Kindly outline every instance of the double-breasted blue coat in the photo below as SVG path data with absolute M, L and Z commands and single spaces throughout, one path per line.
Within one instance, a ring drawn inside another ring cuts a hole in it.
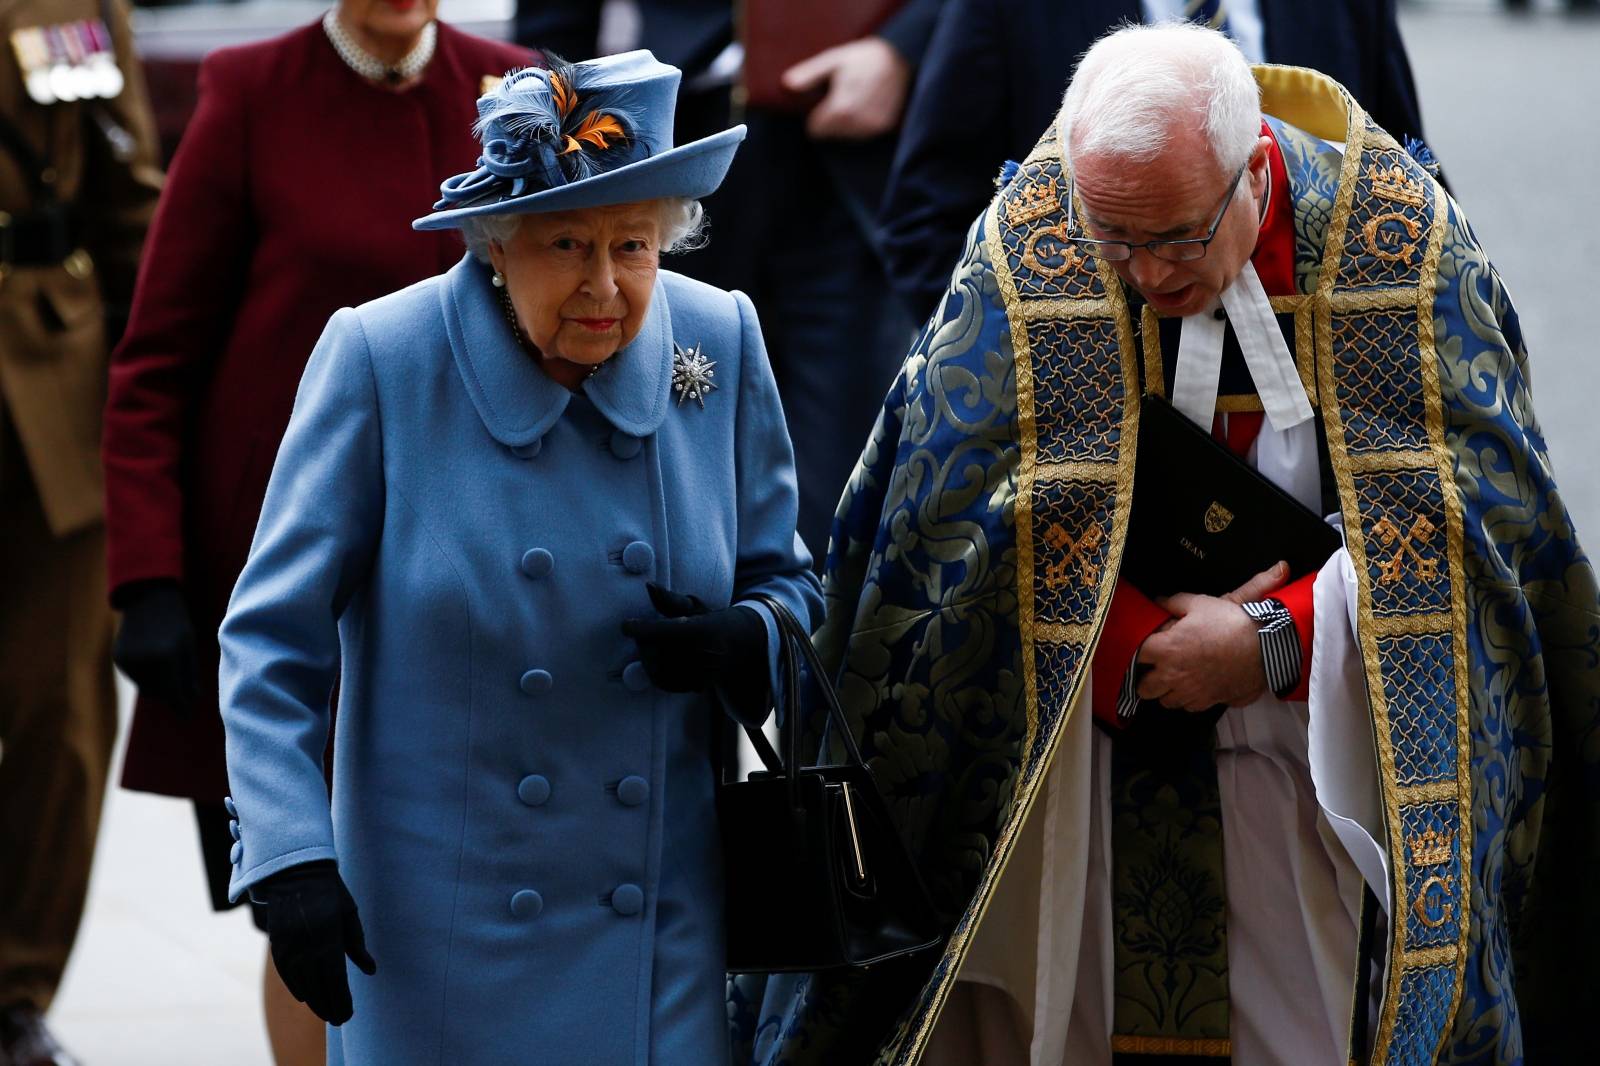
M 484 267 L 468 258 L 445 274 L 333 317 L 310 359 L 274 470 L 251 552 L 221 629 L 221 696 L 238 829 L 233 894 L 292 864 L 334 858 L 359 907 L 377 976 L 349 969 L 355 1017 L 330 1033 L 330 1062 L 389 1066 L 712 1065 L 727 1060 L 720 854 L 709 753 L 713 700 L 654 690 L 620 622 L 653 615 L 644 584 L 650 579 L 720 606 L 762 590 L 781 598 L 803 621 L 819 619 L 822 600 L 795 528 L 796 494 L 789 437 L 749 299 L 661 271 L 642 332 L 575 393 L 550 380 L 515 343 Z M 715 392 L 679 403 L 671 385 L 674 343 L 714 360 Z M 336 677 L 339 708 L 331 804 L 321 765 Z

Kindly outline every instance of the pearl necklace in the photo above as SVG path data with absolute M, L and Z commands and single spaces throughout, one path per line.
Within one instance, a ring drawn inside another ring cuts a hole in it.
M 322 25 L 329 40 L 344 63 L 360 76 L 371 81 L 397 85 L 410 80 L 419 75 L 433 57 L 436 44 L 436 23 L 431 21 L 423 28 L 417 45 L 395 65 L 388 65 L 361 48 L 339 22 L 334 9 L 330 9 L 323 18 Z

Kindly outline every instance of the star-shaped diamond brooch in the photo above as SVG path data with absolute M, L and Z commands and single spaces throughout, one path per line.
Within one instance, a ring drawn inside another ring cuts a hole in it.
M 686 350 L 674 343 L 672 388 L 676 392 L 678 405 L 681 406 L 685 399 L 694 398 L 703 409 L 705 396 L 718 387 L 713 381 L 715 362 L 706 359 L 698 344 Z

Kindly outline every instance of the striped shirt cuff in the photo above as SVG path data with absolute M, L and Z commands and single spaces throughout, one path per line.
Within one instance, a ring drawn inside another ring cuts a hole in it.
M 1138 649 L 1130 661 L 1117 701 L 1116 710 L 1118 718 L 1125 721 L 1133 716 L 1138 709 L 1140 700 L 1137 694 L 1138 668 Z
M 1277 599 L 1245 603 L 1241 609 L 1260 625 L 1258 634 L 1268 688 L 1280 699 L 1298 686 L 1302 667 L 1302 651 L 1297 629 L 1291 614 L 1285 605 Z

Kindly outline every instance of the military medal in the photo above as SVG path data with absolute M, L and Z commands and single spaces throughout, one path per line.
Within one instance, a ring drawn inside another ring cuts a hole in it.
M 704 397 L 717 388 L 713 381 L 713 372 L 716 362 L 707 360 L 697 344 L 686 351 L 674 342 L 672 388 L 677 394 L 677 402 L 680 407 L 685 399 L 693 398 L 704 408 Z
M 42 26 L 25 27 L 11 31 L 10 38 L 28 94 L 36 103 L 43 105 L 87 99 L 109 99 L 118 96 L 124 88 L 124 77 L 117 63 L 113 39 L 103 20 L 93 19 Z
M 54 103 L 56 99 L 51 89 L 49 77 L 50 53 L 42 27 L 26 27 L 12 31 L 10 38 L 29 95 L 37 104 L 46 105 Z
M 100 20 L 87 20 L 79 24 L 80 32 L 85 42 L 88 59 L 86 67 L 92 78 L 94 86 L 94 95 L 104 100 L 119 96 L 124 86 L 124 78 L 116 62 L 114 43 L 104 22 Z
M 75 76 L 61 26 L 49 26 L 44 28 L 50 55 L 49 79 L 51 91 L 56 100 L 64 102 L 71 102 L 79 99 L 78 80 Z

